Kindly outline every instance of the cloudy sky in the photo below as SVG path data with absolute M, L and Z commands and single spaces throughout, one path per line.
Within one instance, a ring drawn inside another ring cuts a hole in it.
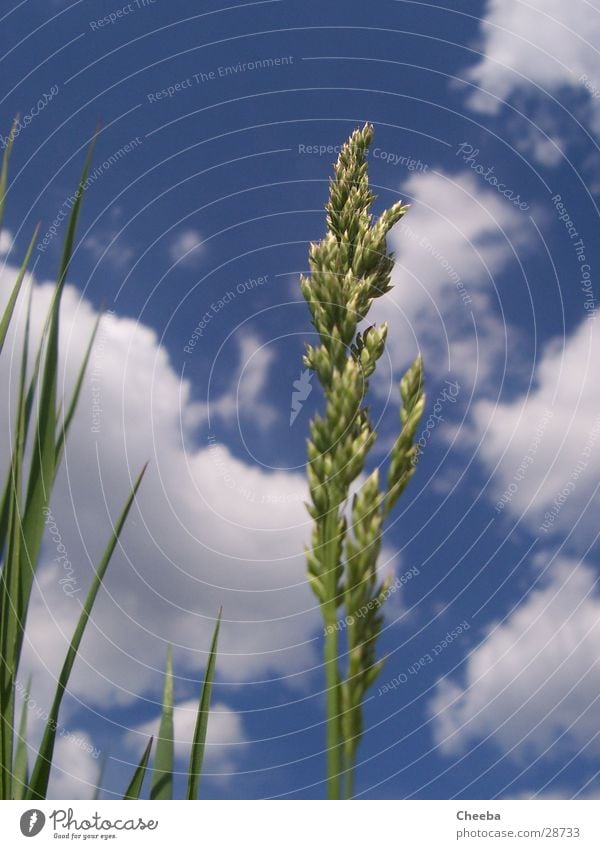
M 59 219 L 73 193 L 87 144 L 101 122 L 94 165 L 63 305 L 61 387 L 69 391 L 98 313 L 105 310 L 52 507 L 56 533 L 46 537 L 29 622 L 21 680 L 32 674 L 35 703 L 46 706 L 90 576 L 131 482 L 146 459 L 151 463 L 92 619 L 65 703 L 52 787 L 54 797 L 91 795 L 103 762 L 102 795 L 121 792 L 159 714 L 166 646 L 175 646 L 177 760 L 182 771 L 213 624 L 220 604 L 224 613 L 203 793 L 218 798 L 323 796 L 323 688 L 320 616 L 305 580 L 303 548 L 309 537 L 303 469 L 308 421 L 322 401 L 316 386 L 293 418 L 292 395 L 311 327 L 298 285 L 310 241 L 322 237 L 327 183 L 337 147 L 360 122 L 373 121 L 376 133 L 369 159 L 377 212 L 401 198 L 413 207 L 391 234 L 394 290 L 374 306 L 375 319 L 390 323 L 389 346 L 371 395 L 380 434 L 373 462 L 384 466 L 398 423 L 398 380 L 419 349 L 425 358 L 428 394 L 420 468 L 387 531 L 382 570 L 414 577 L 389 602 L 382 646 L 389 660 L 366 706 L 368 728 L 359 751 L 357 794 L 371 798 L 587 797 L 599 793 L 600 598 L 597 535 L 600 427 L 596 314 L 600 175 L 600 7 L 597 0 L 492 0 L 443 6 L 407 0 L 266 1 L 233 4 L 119 0 L 25 0 L 2 10 L 2 135 L 20 113 L 0 256 L 4 300 L 35 223 L 43 222 L 35 257 L 34 329 L 41 333 L 65 228 Z M 20 320 L 0 361 L 6 403 L 0 409 L 4 463 L 14 415 L 10 393 L 22 331 Z M 56 557 L 57 533 L 69 553 L 78 593 L 65 594 Z M 39 717 L 32 710 L 31 740 L 39 734 Z

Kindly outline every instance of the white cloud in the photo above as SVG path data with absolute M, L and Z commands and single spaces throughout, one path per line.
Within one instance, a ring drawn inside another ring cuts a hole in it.
M 48 788 L 48 798 L 90 798 L 94 792 L 100 771 L 100 749 L 95 746 L 89 734 L 75 727 L 69 722 L 68 715 L 69 711 L 62 711 L 56 731 L 54 753 Z M 19 719 L 19 728 L 23 709 L 26 713 L 26 731 L 25 738 L 30 771 L 36 759 L 48 716 L 48 697 L 43 704 L 26 692 L 26 683 L 18 678 L 16 697 L 16 714 Z M 50 681 L 41 689 L 48 694 Z
M 199 678 L 205 667 L 215 616 L 221 604 L 224 608 L 216 679 L 235 683 L 276 678 L 294 688 L 305 686 L 304 678 L 318 668 L 319 609 L 306 581 L 304 546 L 310 535 L 310 523 L 304 505 L 307 495 L 304 474 L 279 471 L 267 472 L 250 457 L 247 462 L 233 455 L 214 426 L 215 441 L 208 443 L 197 426 L 203 419 L 202 406 L 193 400 L 191 384 L 177 375 L 153 331 L 132 320 L 107 314 L 102 321 L 52 502 L 52 514 L 73 571 L 75 595 L 66 594 L 60 581 L 67 574 L 48 530 L 32 599 L 20 678 L 24 683 L 33 671 L 33 695 L 41 705 L 47 706 L 91 577 L 134 478 L 146 460 L 151 462 L 96 603 L 74 671 L 61 721 L 73 720 L 78 702 L 105 707 L 137 701 L 161 688 L 166 642 L 172 643 L 180 672 Z M 73 286 L 65 286 L 60 331 L 60 391 L 69 396 L 97 314 Z M 17 331 L 12 328 L 0 361 L 0 379 L 5 387 L 16 379 L 23 315 Z M 35 289 L 31 339 L 38 339 L 54 288 L 48 283 Z M 1 456 L 6 459 L 14 411 L 6 404 L 0 410 L 0 430 L 5 441 Z M 9 292 L 15 269 L 5 273 L 2 292 Z
M 554 167 L 560 164 L 566 154 L 568 135 L 561 126 L 556 113 L 545 103 L 532 104 L 528 103 L 524 111 L 532 123 L 525 122 L 514 114 L 509 115 L 504 119 L 505 137 L 510 139 L 515 148 L 521 152 L 527 159 L 532 159 L 546 167 Z
M 570 799 L 584 800 L 588 799 L 595 800 L 599 799 L 600 789 L 591 782 L 584 782 L 583 787 L 573 786 L 569 787 L 564 785 L 552 788 L 546 789 L 540 792 L 534 789 L 516 794 L 512 793 L 504 795 L 504 798 L 515 800 L 521 799 L 528 800 L 572 800 Z
M 319 662 L 315 638 L 320 615 L 306 581 L 303 548 L 309 536 L 305 479 L 301 473 L 266 472 L 251 459 L 246 462 L 234 456 L 224 443 L 208 445 L 197 429 L 198 413 L 188 380 L 179 380 L 154 332 L 130 319 L 104 316 L 52 504 L 53 515 L 73 568 L 79 594 L 69 598 L 58 583 L 64 573 L 48 533 L 45 540 L 44 559 L 33 596 L 22 678 L 26 680 L 28 669 L 35 669 L 33 692 L 44 705 L 67 646 L 91 572 L 100 556 L 135 475 L 148 458 L 150 466 L 109 571 L 74 671 L 72 693 L 87 703 L 127 702 L 160 685 L 165 642 L 173 642 L 180 667 L 197 675 L 203 670 L 216 612 L 221 604 L 225 607 L 217 674 L 228 680 L 241 681 L 282 675 L 293 686 L 297 674 Z M 71 389 L 97 314 L 71 285 L 65 288 L 61 325 L 61 388 Z M 31 338 L 38 339 L 53 290 L 49 284 L 36 288 Z M 13 352 L 13 330 L 0 360 L 0 381 L 14 384 L 21 329 Z M 5 404 L 0 412 L 6 459 L 13 411 Z M 7 293 L 15 270 L 5 274 L 2 292 Z
M 0 255 L 3 256 L 9 253 L 12 247 L 14 238 L 12 233 L 4 228 L 0 233 Z
M 195 404 L 194 409 L 198 423 L 210 419 L 213 423 L 216 418 L 228 423 L 236 428 L 238 415 L 250 414 L 254 422 L 263 428 L 267 428 L 274 423 L 278 415 L 274 406 L 265 400 L 265 391 L 268 385 L 268 373 L 274 361 L 275 355 L 272 347 L 262 344 L 256 334 L 241 329 L 235 338 L 238 348 L 238 367 L 232 376 L 231 384 L 226 391 L 217 397 L 211 397 L 208 401 Z
M 466 751 L 471 744 L 487 739 L 519 762 L 538 754 L 549 760 L 560 757 L 566 751 L 580 752 L 580 757 L 597 757 L 600 750 L 597 719 L 600 672 L 597 647 L 600 636 L 600 604 L 594 571 L 587 565 L 563 558 L 549 567 L 545 576 L 506 619 L 489 627 L 485 639 L 469 654 L 463 680 L 442 679 L 429 706 L 436 742 L 446 754 Z
M 218 665 L 219 677 L 240 682 L 277 676 L 296 686 L 305 670 L 319 663 L 315 639 L 319 631 L 319 613 L 305 579 L 304 547 L 310 532 L 305 508 L 306 486 L 303 474 L 267 471 L 234 456 L 224 443 L 207 445 L 197 430 L 207 417 L 204 405 L 193 399 L 190 381 L 179 379 L 154 332 L 130 319 L 107 315 L 103 320 L 54 499 L 53 511 L 82 592 L 74 599 L 64 595 L 58 582 L 61 573 L 48 537 L 33 603 L 23 678 L 30 667 L 37 673 L 34 688 L 48 696 L 52 678 L 64 655 L 78 610 L 77 602 L 87 584 L 134 475 L 147 458 L 152 461 L 123 536 L 123 550 L 115 553 L 73 676 L 71 693 L 84 702 L 105 705 L 138 699 L 161 686 L 165 642 L 173 642 L 180 669 L 197 675 L 203 669 L 216 610 L 223 603 L 224 617 Z M 397 227 L 390 240 L 400 257 L 394 273 L 397 285 L 378 318 L 391 318 L 390 350 L 395 371 L 415 355 L 418 342 L 429 356 L 429 374 L 447 375 L 444 358 L 439 366 L 438 351 L 449 337 L 448 371 L 480 386 L 504 352 L 505 338 L 489 308 L 494 291 L 494 275 L 512 260 L 512 245 L 522 237 L 522 214 L 469 174 L 453 178 L 432 172 L 411 177 L 405 186 L 414 204 L 407 221 L 411 234 Z M 61 383 L 71 388 L 96 314 L 74 287 L 66 286 L 61 327 Z M 257 358 L 258 339 L 240 336 L 240 363 L 256 361 L 256 370 L 250 373 L 243 404 L 252 407 L 260 395 L 270 360 Z M 44 284 L 34 297 L 33 338 L 38 337 L 53 288 Z M 0 379 L 8 380 L 10 342 L 0 365 Z M 451 273 L 454 268 L 470 299 L 467 305 Z M 5 406 L 0 416 L 7 434 L 10 412 Z
M 597 532 L 598 495 L 594 495 L 600 475 L 600 418 L 598 409 L 595 365 L 600 357 L 600 342 L 594 320 L 584 320 L 570 337 L 564 340 L 556 339 L 546 346 L 535 370 L 532 389 L 508 402 L 497 404 L 482 399 L 474 405 L 472 415 L 478 434 L 484 437 L 478 454 L 493 477 L 493 486 L 489 491 L 494 502 L 504 502 L 500 510 L 525 518 L 533 532 L 543 536 L 575 529 L 570 545 L 584 546 L 586 539 Z
M 388 349 L 394 369 L 404 368 L 420 348 L 424 353 L 427 375 L 439 379 L 450 374 L 461 379 L 465 399 L 475 387 L 481 392 L 494 368 L 503 363 L 508 345 L 515 349 L 518 343 L 516 335 L 504 322 L 497 308 L 496 275 L 515 261 L 515 252 L 525 246 L 525 235 L 529 222 L 526 213 L 517 209 L 503 197 L 470 174 L 453 175 L 431 171 L 412 175 L 402 186 L 402 195 L 413 207 L 389 235 L 389 247 L 397 257 L 392 278 L 394 289 L 374 304 L 373 315 L 379 322 L 387 320 L 390 325 Z M 389 390 L 380 385 L 379 392 Z M 392 386 L 392 398 L 397 394 Z
M 100 771 L 100 764 L 91 739 L 85 732 L 76 730 L 68 732 L 69 736 L 57 736 L 48 791 L 48 799 L 90 799 L 95 791 Z
M 503 102 L 516 90 L 537 87 L 556 93 L 563 86 L 577 87 L 587 92 L 580 77 L 586 74 L 598 87 L 598 45 L 600 41 L 600 13 L 588 2 L 565 3 L 560 0 L 488 0 L 485 17 L 482 23 L 480 48 L 483 53 L 481 60 L 468 71 L 467 78 L 496 97 L 491 97 L 483 92 L 474 92 L 469 99 L 470 105 L 480 111 L 497 113 Z
M 488 0 L 476 47 L 482 54 L 480 60 L 466 70 L 464 77 L 478 88 L 469 90 L 466 102 L 474 111 L 496 115 L 509 100 L 524 117 L 516 123 L 514 117 L 507 127 L 509 137 L 518 149 L 547 167 L 556 166 L 561 160 L 572 131 L 579 132 L 578 123 L 588 124 L 594 133 L 600 132 L 600 75 L 599 70 L 600 10 L 584 0 L 570 4 L 557 0 Z M 577 95 L 564 104 L 564 91 Z M 597 170 L 596 155 L 589 172 L 593 175 Z M 565 114 L 555 100 L 568 107 Z
M 123 239 L 119 242 L 120 231 L 108 229 L 103 231 L 97 229 L 95 233 L 86 237 L 82 244 L 84 249 L 88 251 L 93 258 L 95 262 L 109 264 L 118 270 L 123 270 L 129 267 L 135 255 L 135 251 L 129 246 L 125 244 Z
M 171 260 L 175 263 L 182 263 L 189 266 L 195 265 L 204 249 L 203 242 L 203 238 L 200 232 L 194 229 L 186 229 L 172 239 L 169 249 Z
M 208 722 L 204 760 L 204 772 L 210 772 L 214 774 L 226 774 L 233 771 L 242 748 L 245 742 L 245 737 L 242 720 L 239 714 L 223 703 L 216 703 L 211 709 Z M 181 760 L 189 760 L 191 747 L 196 721 L 198 706 L 197 700 L 191 699 L 174 706 L 174 747 L 175 757 Z M 127 734 L 127 741 L 133 750 L 140 752 L 146 744 L 148 737 L 157 735 L 160 723 L 160 715 L 155 719 L 144 723 Z

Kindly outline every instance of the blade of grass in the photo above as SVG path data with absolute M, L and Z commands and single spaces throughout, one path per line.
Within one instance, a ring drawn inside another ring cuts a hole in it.
M 106 571 L 147 466 L 146 463 L 134 484 L 96 571 L 87 596 L 58 680 L 58 684 L 36 760 L 27 794 L 27 799 L 40 799 L 45 798 L 51 766 L 60 706 L 91 611 Z
M 18 273 L 17 278 L 0 322 L 0 353 L 2 351 L 10 323 L 13 315 L 16 302 L 25 276 L 32 252 L 39 230 L 39 224 L 35 229 L 24 260 Z
M 7 551 L 2 573 L 2 584 L 0 654 L 0 743 L 1 791 L 2 799 L 12 799 L 12 780 L 14 721 L 14 685 L 18 661 L 16 646 L 19 627 L 19 615 L 12 600 L 18 596 L 20 576 L 19 566 L 21 533 L 20 510 L 22 449 L 18 435 L 17 444 L 13 457 L 9 510 Z
M 173 695 L 172 648 L 169 644 L 167 651 L 165 678 L 163 691 L 162 714 L 155 754 L 150 795 L 150 799 L 173 799 L 174 726 L 173 719 Z
M 77 196 L 70 215 L 60 264 L 57 284 L 50 308 L 45 354 L 42 373 L 35 440 L 32 455 L 23 523 L 24 553 L 21 565 L 22 579 L 18 604 L 19 618 L 22 623 L 18 648 L 19 654 L 33 580 L 34 571 L 41 545 L 44 528 L 44 511 L 48 504 L 57 469 L 56 460 L 58 347 L 59 335 L 59 320 L 61 296 L 72 253 L 82 199 L 96 140 L 95 136 L 90 145 L 80 178 Z
M 12 465 L 10 465 L 7 474 L 0 507 L 0 556 L 4 554 L 6 543 L 11 495 Z M 29 291 L 23 342 L 22 359 L 20 388 L 24 385 L 27 366 L 29 343 L 33 287 L 33 282 Z M 25 401 L 24 420 L 24 444 L 27 436 L 28 424 L 32 401 L 28 395 Z M 17 422 L 20 413 L 22 399 L 20 397 L 17 402 Z M 35 364 L 39 366 L 40 349 Z M 19 428 L 17 423 L 16 432 Z
M 31 307 L 31 297 L 28 306 L 21 360 L 21 366 L 17 404 L 17 418 L 15 430 L 15 442 L 10 465 L 7 486 L 8 517 L 6 527 L 7 538 L 6 553 L 1 575 L 0 590 L 0 787 L 3 799 L 12 798 L 12 788 L 15 680 L 19 662 L 23 624 L 17 602 L 20 595 L 22 576 L 21 560 L 22 528 L 22 470 L 25 447 L 26 383 Z
M 104 753 L 101 760 L 99 772 L 94 791 L 92 798 L 93 801 L 98 801 L 100 797 L 101 790 L 107 763 L 107 755 Z
M 124 800 L 138 800 L 140 796 L 149 758 L 153 742 L 153 738 L 150 738 L 140 762 L 124 795 Z
M 96 320 L 77 378 L 72 397 L 63 420 L 56 446 L 56 466 L 59 466 L 65 441 L 77 407 L 85 375 L 91 354 L 101 318 L 101 314 L 99 314 Z
M 211 693 L 215 670 L 218 638 L 222 614 L 222 609 L 220 607 L 210 648 L 208 661 L 201 693 L 190 757 L 186 799 L 191 800 L 198 799 L 199 783 L 202 769 L 210 707 Z
M 91 165 L 98 136 L 98 131 L 96 131 L 89 145 L 76 194 L 76 199 L 69 220 L 62 253 L 57 283 L 59 288 L 63 286 L 67 275 L 72 255 L 81 206 L 85 190 L 84 186 L 88 176 Z
M 4 218 L 5 204 L 9 162 L 15 137 L 14 132 L 17 126 L 19 119 L 18 113 L 13 122 L 7 144 L 4 150 L 2 161 L 2 165 L 0 173 L 0 232 L 1 234 Z
M 51 353 L 47 351 L 46 370 L 38 421 L 38 442 L 32 451 L 28 491 L 24 511 L 21 505 L 23 455 L 25 450 L 25 424 L 28 400 L 34 401 L 25 390 L 24 375 L 21 383 L 19 407 L 19 422 L 8 487 L 9 501 L 6 556 L 3 568 L 0 638 L 0 655 L 2 659 L 1 693 L 0 754 L 4 768 L 2 788 L 3 798 L 10 798 L 12 763 L 12 732 L 10 724 L 14 724 L 14 682 L 19 663 L 35 565 L 41 542 L 45 519 L 44 511 L 49 501 L 50 486 L 55 474 L 54 462 L 55 454 L 54 434 L 55 428 L 55 386 L 56 358 L 50 363 Z M 27 344 L 23 345 L 23 357 L 27 352 Z M 48 371 L 52 372 L 52 380 L 48 380 Z
M 23 799 L 28 783 L 28 763 L 27 744 L 26 740 L 27 734 L 27 715 L 30 689 L 31 687 L 31 679 L 30 677 L 24 695 L 17 743 L 14 762 L 13 773 L 13 799 Z

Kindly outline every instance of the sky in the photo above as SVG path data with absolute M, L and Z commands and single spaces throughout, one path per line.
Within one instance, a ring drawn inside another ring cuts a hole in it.
M 129 487 L 145 460 L 151 462 L 90 623 L 65 701 L 51 786 L 53 798 L 89 797 L 99 781 L 102 798 L 118 798 L 158 721 L 167 644 L 174 645 L 178 791 L 181 795 L 196 701 L 219 605 L 223 618 L 202 795 L 213 798 L 322 798 L 324 791 L 322 624 L 306 579 L 303 549 L 310 536 L 304 469 L 308 423 L 323 400 L 302 370 L 302 351 L 315 338 L 299 287 L 310 243 L 325 234 L 324 204 L 337 147 L 365 120 L 376 127 L 368 162 L 378 213 L 401 198 L 412 207 L 388 238 L 395 257 L 392 291 L 373 306 L 373 318 L 390 323 L 388 347 L 370 394 L 379 436 L 370 465 L 384 467 L 399 425 L 398 381 L 419 350 L 424 357 L 428 400 L 420 431 L 422 454 L 417 472 L 386 530 L 380 569 L 402 580 L 388 602 L 380 649 L 388 660 L 365 705 L 366 729 L 358 754 L 356 795 L 361 798 L 594 798 L 599 792 L 600 595 L 597 539 L 600 415 L 595 367 L 600 350 L 596 319 L 600 174 L 600 7 L 597 0 L 492 0 L 444 5 L 406 0 L 266 0 L 245 3 L 133 0 L 10 0 L 1 11 L 2 137 L 19 114 L 0 255 L 3 300 L 37 223 L 33 328 L 39 334 L 50 302 L 69 205 L 90 140 L 100 128 L 62 310 L 60 386 L 69 392 L 99 311 L 104 313 L 55 494 L 34 593 L 20 681 L 32 676 L 31 742 L 35 741 L 86 588 Z M 23 304 L 0 365 L 6 403 L 0 410 L 4 464 L 12 430 L 15 363 L 23 330 Z M 56 550 L 62 543 L 74 568 L 74 593 L 66 593 Z M 304 401 L 291 406 L 299 380 Z

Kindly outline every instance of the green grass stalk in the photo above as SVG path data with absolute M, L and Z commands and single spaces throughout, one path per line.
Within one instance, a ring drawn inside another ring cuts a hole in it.
M 343 782 L 345 797 L 353 796 L 356 753 L 363 731 L 363 706 L 365 695 L 382 668 L 375 649 L 384 622 L 380 609 L 387 598 L 388 582 L 378 580 L 377 562 L 381 546 L 384 521 L 414 472 L 417 456 L 414 434 L 424 408 L 422 360 L 418 356 L 401 380 L 401 433 L 393 446 L 385 489 L 380 488 L 378 468 L 355 490 L 377 435 L 370 420 L 366 399 L 369 381 L 384 350 L 388 325 L 360 327 L 374 300 L 390 290 L 393 259 L 386 246 L 387 233 L 409 208 L 397 202 L 374 222 L 370 209 L 375 197 L 370 189 L 367 171 L 367 154 L 374 132 L 369 124 L 355 131 L 342 148 L 335 166 L 327 206 L 327 233 L 320 242 L 311 244 L 309 255 L 310 276 L 301 276 L 301 287 L 320 341 L 316 346 L 308 345 L 303 363 L 316 373 L 325 397 L 325 413 L 315 415 L 310 424 L 307 471 L 310 496 L 308 511 L 314 522 L 310 547 L 307 551 L 308 580 L 318 599 L 325 627 L 324 652 L 326 695 L 327 792 L 329 799 L 340 799 Z M 340 607 L 344 614 L 346 651 L 341 655 L 338 618 Z

